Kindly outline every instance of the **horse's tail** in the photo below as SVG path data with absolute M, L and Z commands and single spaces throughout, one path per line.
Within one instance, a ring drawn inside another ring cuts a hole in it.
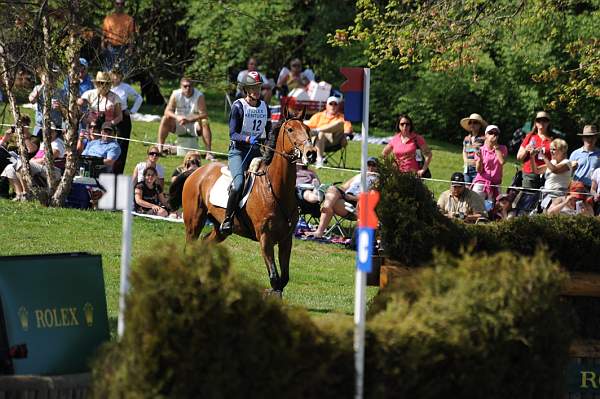
M 172 210 L 175 210 L 180 208 L 182 204 L 182 195 L 184 184 L 187 179 L 193 172 L 193 170 L 189 170 L 191 171 L 186 171 L 180 174 L 171 185 L 169 191 L 169 204 Z

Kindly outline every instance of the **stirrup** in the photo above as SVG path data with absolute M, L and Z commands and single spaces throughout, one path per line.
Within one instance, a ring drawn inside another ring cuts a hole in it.
M 220 226 L 219 230 L 222 235 L 231 235 L 233 231 L 233 222 L 232 217 L 228 218 L 225 218 L 221 225 Z

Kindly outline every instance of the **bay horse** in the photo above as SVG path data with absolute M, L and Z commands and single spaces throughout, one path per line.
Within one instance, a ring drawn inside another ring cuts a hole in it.
M 289 265 L 294 231 L 299 217 L 295 188 L 296 184 L 296 162 L 305 159 L 314 162 L 316 155 L 316 150 L 310 138 L 309 129 L 303 122 L 303 116 L 282 120 L 278 131 L 273 158 L 269 166 L 262 165 L 257 175 L 246 205 L 235 213 L 233 233 L 259 242 L 263 258 L 266 265 L 272 291 L 280 297 L 289 280 Z M 225 209 L 209 203 L 209 192 L 221 174 L 222 163 L 212 162 L 197 169 L 187 177 L 183 175 L 172 184 L 170 191 L 172 206 L 183 205 L 183 215 L 187 242 L 198 239 L 207 219 L 213 223 L 214 229 L 202 238 L 206 241 L 222 242 L 227 237 L 220 233 L 219 228 L 225 216 Z M 278 245 L 278 256 L 281 275 L 277 271 L 274 246 Z

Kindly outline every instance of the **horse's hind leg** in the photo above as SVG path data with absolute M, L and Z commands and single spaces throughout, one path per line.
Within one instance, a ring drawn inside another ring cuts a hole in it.
M 261 252 L 266 265 L 269 276 L 270 283 L 273 290 L 277 292 L 281 292 L 283 290 L 283 286 L 276 265 L 274 254 L 274 244 L 271 238 L 268 237 L 269 234 L 263 233 L 260 237 Z
M 207 210 L 202 204 L 200 199 L 194 208 L 190 207 L 184 210 L 184 217 L 186 232 L 186 242 L 197 240 L 202 230 L 207 218 Z

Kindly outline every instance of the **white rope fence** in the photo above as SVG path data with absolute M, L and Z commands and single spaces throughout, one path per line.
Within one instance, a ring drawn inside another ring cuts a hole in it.
M 526 188 L 517 186 L 496 184 L 486 184 L 486 187 L 494 187 L 504 191 L 511 190 L 535 192 L 539 192 L 543 194 L 547 194 L 551 193 L 565 195 L 570 194 L 574 194 L 590 196 L 594 196 L 594 193 L 580 192 L 567 192 L 560 190 L 553 190 L 542 188 Z M 180 149 L 202 153 L 227 157 L 228 153 L 204 150 L 166 143 L 161 146 L 175 150 Z M 112 135 L 106 135 L 106 136 L 116 140 L 120 140 L 143 144 L 150 146 L 159 146 L 158 142 L 130 138 L 125 138 Z M 348 173 L 357 173 L 357 170 L 353 169 L 323 166 L 318 169 L 325 169 Z M 425 178 L 421 178 L 421 180 L 437 183 L 454 184 L 458 183 L 448 179 Z M 0 126 L 9 127 L 16 127 L 12 124 L 0 124 Z M 465 187 L 474 184 L 472 183 L 464 183 Z M 56 130 L 62 130 L 64 129 L 53 128 Z M 97 132 L 93 134 L 99 135 Z

